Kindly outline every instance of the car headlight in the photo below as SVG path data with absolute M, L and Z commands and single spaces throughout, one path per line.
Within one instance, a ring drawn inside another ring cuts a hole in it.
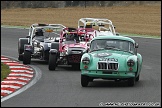
M 86 57 L 82 59 L 82 63 L 87 65 L 88 64 L 90 63 L 90 59 L 87 57 Z
M 134 66 L 135 63 L 134 60 L 131 59 L 127 61 L 127 65 L 130 67 Z
M 68 55 L 68 50 L 66 50 L 64 54 L 67 55 Z
M 69 49 L 67 49 L 69 48 L 65 49 L 65 54 L 68 55 L 69 53 Z

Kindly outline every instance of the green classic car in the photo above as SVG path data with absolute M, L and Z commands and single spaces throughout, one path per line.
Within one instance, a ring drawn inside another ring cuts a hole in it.
M 126 80 L 128 84 L 128 86 L 134 86 L 135 82 L 139 80 L 141 68 L 142 66 L 142 58 L 141 54 L 137 53 L 138 43 L 137 43 L 131 38 L 123 36 L 99 36 L 92 39 L 89 44 L 89 49 L 88 53 L 83 54 L 81 60 L 80 66 L 81 74 L 81 83 L 82 87 L 84 87 L 88 86 L 89 82 L 90 82 L 94 81 L 92 80 L 98 78 L 109 80 L 116 80 L 114 81 Z

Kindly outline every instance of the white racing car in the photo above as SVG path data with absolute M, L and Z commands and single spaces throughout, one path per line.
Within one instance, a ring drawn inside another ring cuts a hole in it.
M 109 35 L 113 36 L 113 35 L 117 36 L 115 35 L 119 35 L 119 34 L 115 32 L 115 28 L 114 25 L 113 25 L 111 20 L 103 18 L 82 18 L 78 20 L 78 28 L 89 28 L 94 29 L 96 30 L 90 33 L 92 34 L 96 37 L 97 36 L 107 35 L 105 36 Z
M 21 62 L 22 60 L 24 64 L 30 64 L 31 62 L 31 58 L 33 58 L 41 60 L 48 61 L 49 59 L 49 52 L 51 45 L 51 43 L 59 42 L 59 39 L 61 31 L 66 27 L 61 24 L 32 24 L 29 29 L 29 32 L 28 36 L 23 38 L 19 38 L 18 45 L 18 58 Z

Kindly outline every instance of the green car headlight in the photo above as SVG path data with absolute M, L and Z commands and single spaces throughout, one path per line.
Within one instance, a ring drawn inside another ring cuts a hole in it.
M 87 65 L 88 64 L 90 63 L 90 59 L 87 57 L 86 57 L 82 59 L 82 63 Z
M 134 66 L 135 63 L 134 60 L 131 59 L 127 61 L 127 65 L 130 67 Z

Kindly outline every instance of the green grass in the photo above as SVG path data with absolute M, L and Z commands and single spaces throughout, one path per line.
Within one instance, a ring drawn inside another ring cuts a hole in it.
M 6 78 L 11 71 L 10 72 L 9 66 L 4 64 L 5 63 L 1 63 L 1 81 L 5 80 L 3 79 Z
M 29 29 L 29 27 L 25 26 L 18 26 L 6 25 L 1 25 L 1 27 L 12 28 L 20 28 Z
M 160 39 L 162 37 L 160 36 L 147 35 L 136 34 L 126 33 L 118 33 L 121 35 L 126 36 L 128 36 L 132 37 L 130 36 L 134 37 L 138 37 L 151 38 L 155 38 Z

